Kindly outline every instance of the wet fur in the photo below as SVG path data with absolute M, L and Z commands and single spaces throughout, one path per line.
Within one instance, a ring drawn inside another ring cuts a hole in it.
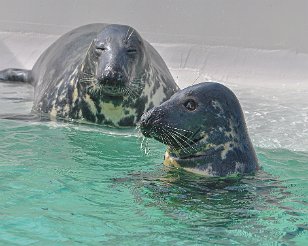
M 71 119 L 115 126 L 134 126 L 139 120 L 143 112 L 165 101 L 179 89 L 163 60 L 154 48 L 137 33 L 132 27 L 119 25 L 99 24 L 89 24 L 75 29 L 62 36 L 49 47 L 39 58 L 31 70 L 13 69 L 0 70 L 0 81 L 21 81 L 32 84 L 35 88 L 34 97 L 33 113 L 47 116 L 52 119 Z M 111 48 L 117 44 L 121 48 L 131 45 L 137 50 L 136 59 L 130 59 L 125 54 L 113 55 L 98 57 L 96 48 L 103 44 L 110 48 L 108 52 L 118 52 L 117 48 Z M 103 78 L 107 76 L 111 76 L 110 80 Z M 119 37 L 112 40 L 112 36 Z M 134 65 L 129 65 L 132 60 Z
M 141 119 L 140 128 L 143 134 L 147 137 L 153 138 L 169 146 L 168 147 L 165 156 L 165 164 L 171 166 L 180 167 L 192 172 L 210 176 L 225 176 L 238 173 L 243 174 L 252 173 L 258 169 L 258 165 L 256 155 L 248 134 L 243 114 L 239 103 L 235 95 L 229 89 L 222 85 L 217 83 L 203 83 L 186 88 L 178 92 L 174 95 L 168 101 L 144 114 Z M 190 112 L 183 106 L 187 100 L 195 100 L 198 104 L 196 110 Z

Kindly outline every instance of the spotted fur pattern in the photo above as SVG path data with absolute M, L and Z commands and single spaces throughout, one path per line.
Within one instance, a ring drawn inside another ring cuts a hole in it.
M 175 91 L 168 88 L 167 84 L 162 75 L 156 72 L 154 68 L 149 67 L 149 69 L 145 70 L 139 81 L 142 86 L 136 92 L 132 92 L 122 98 L 115 98 L 106 96 L 94 95 L 88 92 L 89 84 L 82 83 L 82 79 L 78 76 L 81 72 L 77 69 L 71 74 L 65 75 L 54 89 L 45 91 L 41 99 L 33 109 L 34 111 L 48 114 L 51 119 L 71 119 L 88 121 L 99 124 L 118 126 L 128 126 L 135 125 L 139 120 L 143 113 L 167 100 Z
M 35 94 L 33 112 L 46 116 L 52 119 L 59 119 L 86 121 L 98 124 L 104 124 L 118 127 L 133 126 L 138 122 L 143 112 L 161 104 L 168 99 L 179 89 L 172 77 L 166 65 L 158 53 L 151 45 L 141 38 L 137 32 L 131 27 L 119 25 L 91 24 L 73 30 L 60 38 L 43 53 L 34 66 L 31 72 L 31 82 L 35 88 Z M 120 67 L 123 71 L 134 72 L 129 83 L 119 89 L 114 87 L 108 89 L 121 90 L 121 95 L 115 96 L 103 92 L 103 87 L 97 79 L 97 72 L 108 70 L 97 62 L 99 58 L 95 56 L 96 46 L 103 42 L 113 42 L 126 48 L 130 39 L 135 38 L 132 53 L 137 46 L 142 44 L 142 49 L 138 54 L 141 60 L 133 66 L 128 58 L 121 60 L 122 54 L 119 55 L 119 65 L 112 61 L 111 65 Z M 103 35 L 105 31 L 115 35 L 118 39 L 114 40 Z
M 258 167 L 256 155 L 247 132 L 245 121 L 240 105 L 234 94 L 227 88 L 217 83 L 201 83 L 178 92 L 170 99 L 158 107 L 154 108 L 142 116 L 140 127 L 143 134 L 147 137 L 152 137 L 168 146 L 165 156 L 164 163 L 166 165 L 184 168 L 188 171 L 209 176 L 225 176 L 238 173 L 242 174 L 254 172 Z M 186 101 L 194 100 L 196 104 L 196 109 L 190 111 L 185 107 Z

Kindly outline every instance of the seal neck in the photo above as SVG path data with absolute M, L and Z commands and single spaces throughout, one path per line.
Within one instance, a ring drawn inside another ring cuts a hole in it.
M 195 168 L 201 165 L 199 160 L 203 161 L 202 162 L 202 166 L 205 163 L 210 163 L 217 162 L 217 160 L 220 160 L 224 158 L 224 153 L 228 151 L 228 146 L 229 148 L 230 144 L 226 144 L 214 145 L 209 144 L 201 147 L 203 147 L 203 150 L 200 146 L 198 151 L 196 151 L 189 154 L 189 152 L 185 153 L 185 154 L 172 150 L 172 148 L 168 147 L 166 151 L 165 157 L 164 164 L 173 166 L 177 167 L 190 168 Z
M 256 170 L 258 166 L 255 152 L 250 141 L 249 137 L 244 137 L 238 134 L 236 138 L 235 136 L 227 138 L 224 133 L 225 138 L 218 137 L 224 140 L 219 142 L 211 141 L 206 141 L 209 140 L 207 136 L 196 144 L 187 149 L 178 151 L 168 147 L 165 155 L 164 162 L 165 166 L 171 166 L 184 169 L 191 172 L 209 176 L 227 176 L 236 173 L 250 173 Z

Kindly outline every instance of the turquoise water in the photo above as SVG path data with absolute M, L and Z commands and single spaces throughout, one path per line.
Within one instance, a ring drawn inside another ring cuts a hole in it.
M 257 175 L 240 179 L 210 179 L 175 170 L 165 169 L 161 163 L 165 147 L 159 143 L 152 141 L 148 142 L 149 154 L 145 155 L 140 148 L 141 141 L 133 130 L 116 130 L 91 126 L 49 122 L 41 123 L 4 120 L 0 120 L 0 137 L 1 141 L 0 156 L 0 245 L 189 245 L 308 245 L 308 215 L 307 210 L 308 198 L 308 151 L 294 151 L 278 148 L 256 148 L 257 154 L 263 169 Z
M 162 162 L 165 146 L 152 140 L 148 142 L 149 154 L 140 149 L 141 140 L 135 130 L 118 130 L 93 126 L 51 122 L 31 122 L 0 119 L 0 245 L 181 245 L 308 245 L 308 103 L 308 87 L 294 85 L 290 88 L 275 85 L 271 88 L 258 86 L 228 84 L 239 98 L 244 111 L 250 134 L 263 170 L 253 176 L 240 179 L 210 179 L 175 170 L 164 169 Z M 0 114 L 23 114 L 30 111 L 32 103 L 32 88 L 28 86 L 0 83 Z

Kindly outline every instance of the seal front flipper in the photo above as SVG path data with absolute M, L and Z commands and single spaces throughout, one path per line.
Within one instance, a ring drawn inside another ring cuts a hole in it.
M 7 81 L 20 82 L 31 83 L 31 70 L 19 69 L 13 68 L 9 68 L 0 71 L 0 81 Z
M 34 122 L 43 121 L 47 121 L 47 117 L 44 117 L 40 115 L 29 113 L 31 114 L 0 114 L 0 119 L 11 120 L 21 121 Z

